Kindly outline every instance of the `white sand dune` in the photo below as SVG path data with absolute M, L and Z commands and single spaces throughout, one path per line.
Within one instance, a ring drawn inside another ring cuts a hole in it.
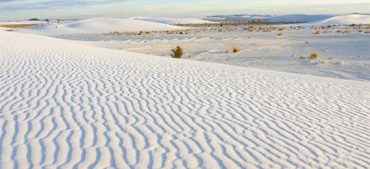
M 127 32 L 146 31 L 153 31 L 172 30 L 176 30 L 187 29 L 184 27 L 174 26 L 166 24 L 145 21 L 132 18 L 123 19 L 113 18 L 90 18 L 92 19 L 87 19 L 64 24 L 46 26 L 37 28 L 36 30 L 26 30 L 24 31 L 34 33 L 38 34 L 55 35 L 84 34 L 96 34 L 109 33 L 115 31 Z
M 68 41 L 39 36 L 0 31 L 0 168 L 117 168 L 299 168 L 370 168 L 370 86 L 368 82 L 362 82 L 283 73 L 216 64 L 164 58 L 81 45 Z
M 320 24 L 333 24 L 342 25 L 359 24 L 370 24 L 370 15 L 352 14 L 351 15 L 347 15 L 337 16 L 330 18 L 320 22 Z
M 48 22 L 42 21 L 14 21 L 8 22 L 4 21 L 0 21 L 0 25 L 14 25 L 29 24 L 45 24 Z
M 204 20 L 196 18 L 174 18 L 156 17 L 135 17 L 135 19 L 140 20 L 146 21 L 159 23 L 166 24 L 196 24 L 211 23 L 215 23 L 215 22 Z

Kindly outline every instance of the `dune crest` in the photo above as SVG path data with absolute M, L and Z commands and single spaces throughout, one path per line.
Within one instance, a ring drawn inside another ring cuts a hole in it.
M 187 29 L 184 27 L 175 26 L 161 23 L 140 20 L 133 18 L 119 19 L 121 18 L 89 18 L 91 19 L 86 19 L 72 22 L 64 24 L 56 24 L 48 26 L 44 26 L 37 29 L 29 31 L 29 32 L 33 33 L 51 35 L 59 35 L 82 34 L 101 34 L 108 33 L 116 31 L 123 32 L 153 31 L 174 30 L 178 30 Z
M 347 15 L 337 16 L 324 20 L 319 23 L 323 24 L 333 24 L 342 25 L 359 24 L 370 24 L 370 15 L 352 14 L 351 15 Z

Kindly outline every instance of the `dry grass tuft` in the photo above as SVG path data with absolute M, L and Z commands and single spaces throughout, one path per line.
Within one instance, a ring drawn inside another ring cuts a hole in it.
M 319 54 L 315 52 L 311 54 L 310 57 L 311 60 L 315 60 L 319 58 Z
M 232 49 L 233 53 L 237 53 L 241 51 L 240 47 L 233 47 L 233 51 Z
M 179 46 L 175 47 L 177 48 L 170 50 L 172 51 L 171 56 L 173 58 L 182 58 L 183 54 L 183 49 Z

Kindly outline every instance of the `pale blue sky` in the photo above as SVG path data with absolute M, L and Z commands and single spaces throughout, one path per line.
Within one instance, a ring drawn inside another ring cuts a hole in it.
M 161 16 L 184 17 L 205 16 L 219 14 L 310 14 L 339 14 L 359 12 L 360 13 L 370 13 L 370 0 L 0 0 L 0 20 L 18 20 L 36 17 L 44 19 L 47 18 L 80 18 L 100 16 L 107 17 L 120 17 L 143 16 Z

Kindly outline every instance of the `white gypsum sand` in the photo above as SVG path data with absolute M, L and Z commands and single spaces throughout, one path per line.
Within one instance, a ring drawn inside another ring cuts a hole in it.
M 329 30 L 321 30 L 321 34 L 317 35 L 315 26 L 308 26 L 300 31 L 288 28 L 282 31 L 262 32 L 235 31 L 229 32 L 216 32 L 212 31 L 196 32 L 180 35 L 154 34 L 151 36 L 132 36 L 128 37 L 111 35 L 111 36 L 94 35 L 90 36 L 82 35 L 80 36 L 62 37 L 81 40 L 90 45 L 139 53 L 168 57 L 170 57 L 170 49 L 180 45 L 184 50 L 184 59 L 213 62 L 248 67 L 280 71 L 347 79 L 366 81 L 370 81 L 370 38 L 370 33 L 363 33 L 367 30 L 353 27 L 348 27 Z M 320 58 L 313 60 L 308 59 L 312 53 L 318 53 Z M 241 51 L 237 53 L 232 53 L 233 47 L 239 47 Z M 349 33 L 337 33 L 338 30 L 349 31 Z M 280 32 L 283 36 L 277 36 Z M 363 30 L 360 34 L 359 30 Z
M 175 18 L 157 17 L 134 17 L 133 19 L 145 21 L 158 23 L 174 25 L 175 24 L 198 24 L 213 23 L 217 23 L 215 22 L 209 21 L 201 19 L 193 18 Z
M 17 25 L 32 24 L 36 24 L 34 25 L 41 24 L 45 24 L 48 22 L 44 21 L 16 21 L 8 22 L 0 21 L 0 27 L 3 25 Z
M 362 82 L 283 73 L 209 63 L 205 63 L 151 56 L 76 44 L 70 41 L 32 35 L 0 31 L 0 141 L 0 168 L 60 168 L 191 168 L 327 168 L 367 168 L 370 164 L 370 136 L 368 132 L 370 128 L 370 82 Z
M 365 18 L 369 15 L 345 15 L 333 17 L 327 20 L 342 20 L 343 24 L 335 26 L 324 24 L 329 16 L 319 15 L 287 15 L 285 16 L 274 16 L 272 20 L 287 21 L 293 19 L 314 20 L 314 22 L 301 24 L 258 26 L 254 26 L 255 31 L 243 30 L 249 25 L 233 26 L 227 28 L 240 28 L 236 31 L 219 32 L 206 27 L 187 28 L 170 25 L 177 23 L 202 23 L 207 21 L 191 18 L 171 18 L 137 17 L 126 19 L 120 19 L 96 18 L 62 24 L 57 27 L 72 27 L 80 32 L 68 33 L 65 28 L 57 29 L 49 35 L 69 39 L 82 40 L 86 44 L 138 53 L 169 57 L 171 49 L 180 45 L 184 50 L 183 58 L 187 59 L 210 62 L 288 72 L 364 81 L 370 81 L 370 35 L 369 25 L 348 26 L 353 23 L 366 23 Z M 99 32 L 111 32 L 108 30 L 128 30 L 136 32 L 137 37 L 132 34 L 112 34 L 100 33 L 96 30 L 105 30 Z M 22 31 L 44 34 L 53 26 L 48 26 L 31 31 L 27 29 Z M 173 30 L 188 29 L 192 30 L 172 31 L 164 31 L 148 33 L 138 33 L 143 30 L 159 30 L 167 28 Z M 318 53 L 319 59 L 311 60 L 309 58 L 312 53 Z M 240 48 L 240 52 L 236 53 L 231 52 L 234 47 Z M 266 27 L 266 31 L 257 29 Z M 154 23 L 162 26 L 152 25 Z M 216 26 L 212 28 L 222 28 Z
M 47 26 L 40 27 L 33 29 L 26 29 L 22 31 L 35 34 L 39 34 L 52 36 L 61 35 L 88 34 L 105 34 L 117 31 L 118 32 L 125 32 L 148 31 L 154 31 L 175 30 L 179 30 L 186 29 L 186 27 L 175 26 L 156 22 L 152 22 L 148 21 L 140 20 L 133 18 L 128 18 L 124 19 L 118 18 L 92 18 L 60 24 L 54 24 Z
M 359 24 L 370 24 L 370 15 L 352 14 L 350 15 L 344 15 L 332 17 L 328 19 L 321 21 L 320 24 L 333 24 L 342 25 Z

